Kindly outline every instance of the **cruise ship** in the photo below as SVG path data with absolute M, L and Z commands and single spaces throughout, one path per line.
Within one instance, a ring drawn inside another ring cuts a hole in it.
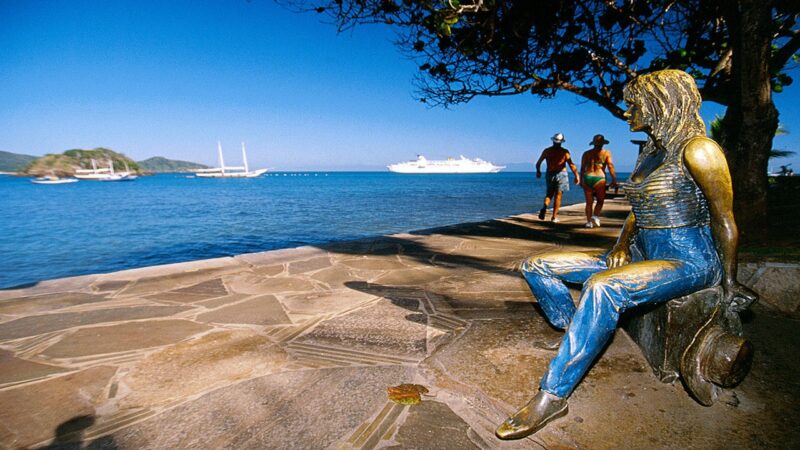
M 474 159 L 469 159 L 461 155 L 459 159 L 449 158 L 446 160 L 429 160 L 419 154 L 417 160 L 398 163 L 387 166 L 389 171 L 397 173 L 419 174 L 470 173 L 495 173 L 505 168 L 505 166 L 497 166 L 491 163 L 478 158 Z

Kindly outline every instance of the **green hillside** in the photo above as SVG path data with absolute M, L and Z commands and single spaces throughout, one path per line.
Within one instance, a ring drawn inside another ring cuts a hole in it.
M 59 176 L 73 176 L 76 169 L 92 169 L 92 159 L 98 168 L 108 166 L 111 160 L 115 171 L 125 171 L 126 167 L 133 173 L 140 174 L 143 170 L 139 164 L 122 154 L 106 148 L 96 148 L 90 150 L 78 149 L 68 150 L 61 154 L 48 154 L 31 162 L 22 172 L 27 175 L 36 176 L 42 176 L 52 174 Z
M 22 154 L 18 154 L 4 151 L 0 151 L 0 172 L 16 172 L 22 170 L 38 157 Z
M 195 171 L 193 170 L 208 168 L 208 166 L 196 163 L 178 160 L 173 160 L 162 157 L 152 157 L 138 162 L 139 166 L 144 170 L 155 173 L 180 172 Z

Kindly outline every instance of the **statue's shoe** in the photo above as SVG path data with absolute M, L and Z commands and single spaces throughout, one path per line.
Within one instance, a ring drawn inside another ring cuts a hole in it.
M 501 424 L 496 431 L 496 437 L 506 440 L 523 438 L 536 432 L 553 420 L 566 415 L 568 411 L 567 399 L 556 396 L 545 391 L 540 390 L 526 405 Z

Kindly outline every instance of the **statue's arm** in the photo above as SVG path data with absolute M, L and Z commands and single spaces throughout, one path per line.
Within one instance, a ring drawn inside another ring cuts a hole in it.
M 623 225 L 621 233 L 616 243 L 607 256 L 606 261 L 609 268 L 619 267 L 631 262 L 631 253 L 630 248 L 633 243 L 636 230 L 636 221 L 635 216 L 632 211 L 626 219 Z
M 733 192 L 732 183 L 727 163 L 721 148 L 711 139 L 702 137 L 693 139 L 687 143 L 684 153 L 684 164 L 702 191 L 708 203 L 711 221 L 711 229 L 723 268 L 722 286 L 725 293 L 725 300 L 733 310 L 744 310 L 758 297 L 755 293 L 737 282 L 738 256 L 738 232 L 733 213 Z

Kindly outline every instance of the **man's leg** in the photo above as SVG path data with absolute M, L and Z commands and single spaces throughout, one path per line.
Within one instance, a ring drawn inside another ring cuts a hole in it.
M 559 210 L 561 205 L 562 195 L 563 194 L 560 190 L 555 193 L 554 200 L 554 204 L 553 211 L 552 220 L 556 220 L 558 215 Z
M 548 190 L 544 199 L 543 207 L 540 210 L 538 216 L 540 220 L 544 220 L 545 218 L 547 208 L 549 205 L 551 200 L 555 193 L 555 191 L 551 191 L 548 187 Z

